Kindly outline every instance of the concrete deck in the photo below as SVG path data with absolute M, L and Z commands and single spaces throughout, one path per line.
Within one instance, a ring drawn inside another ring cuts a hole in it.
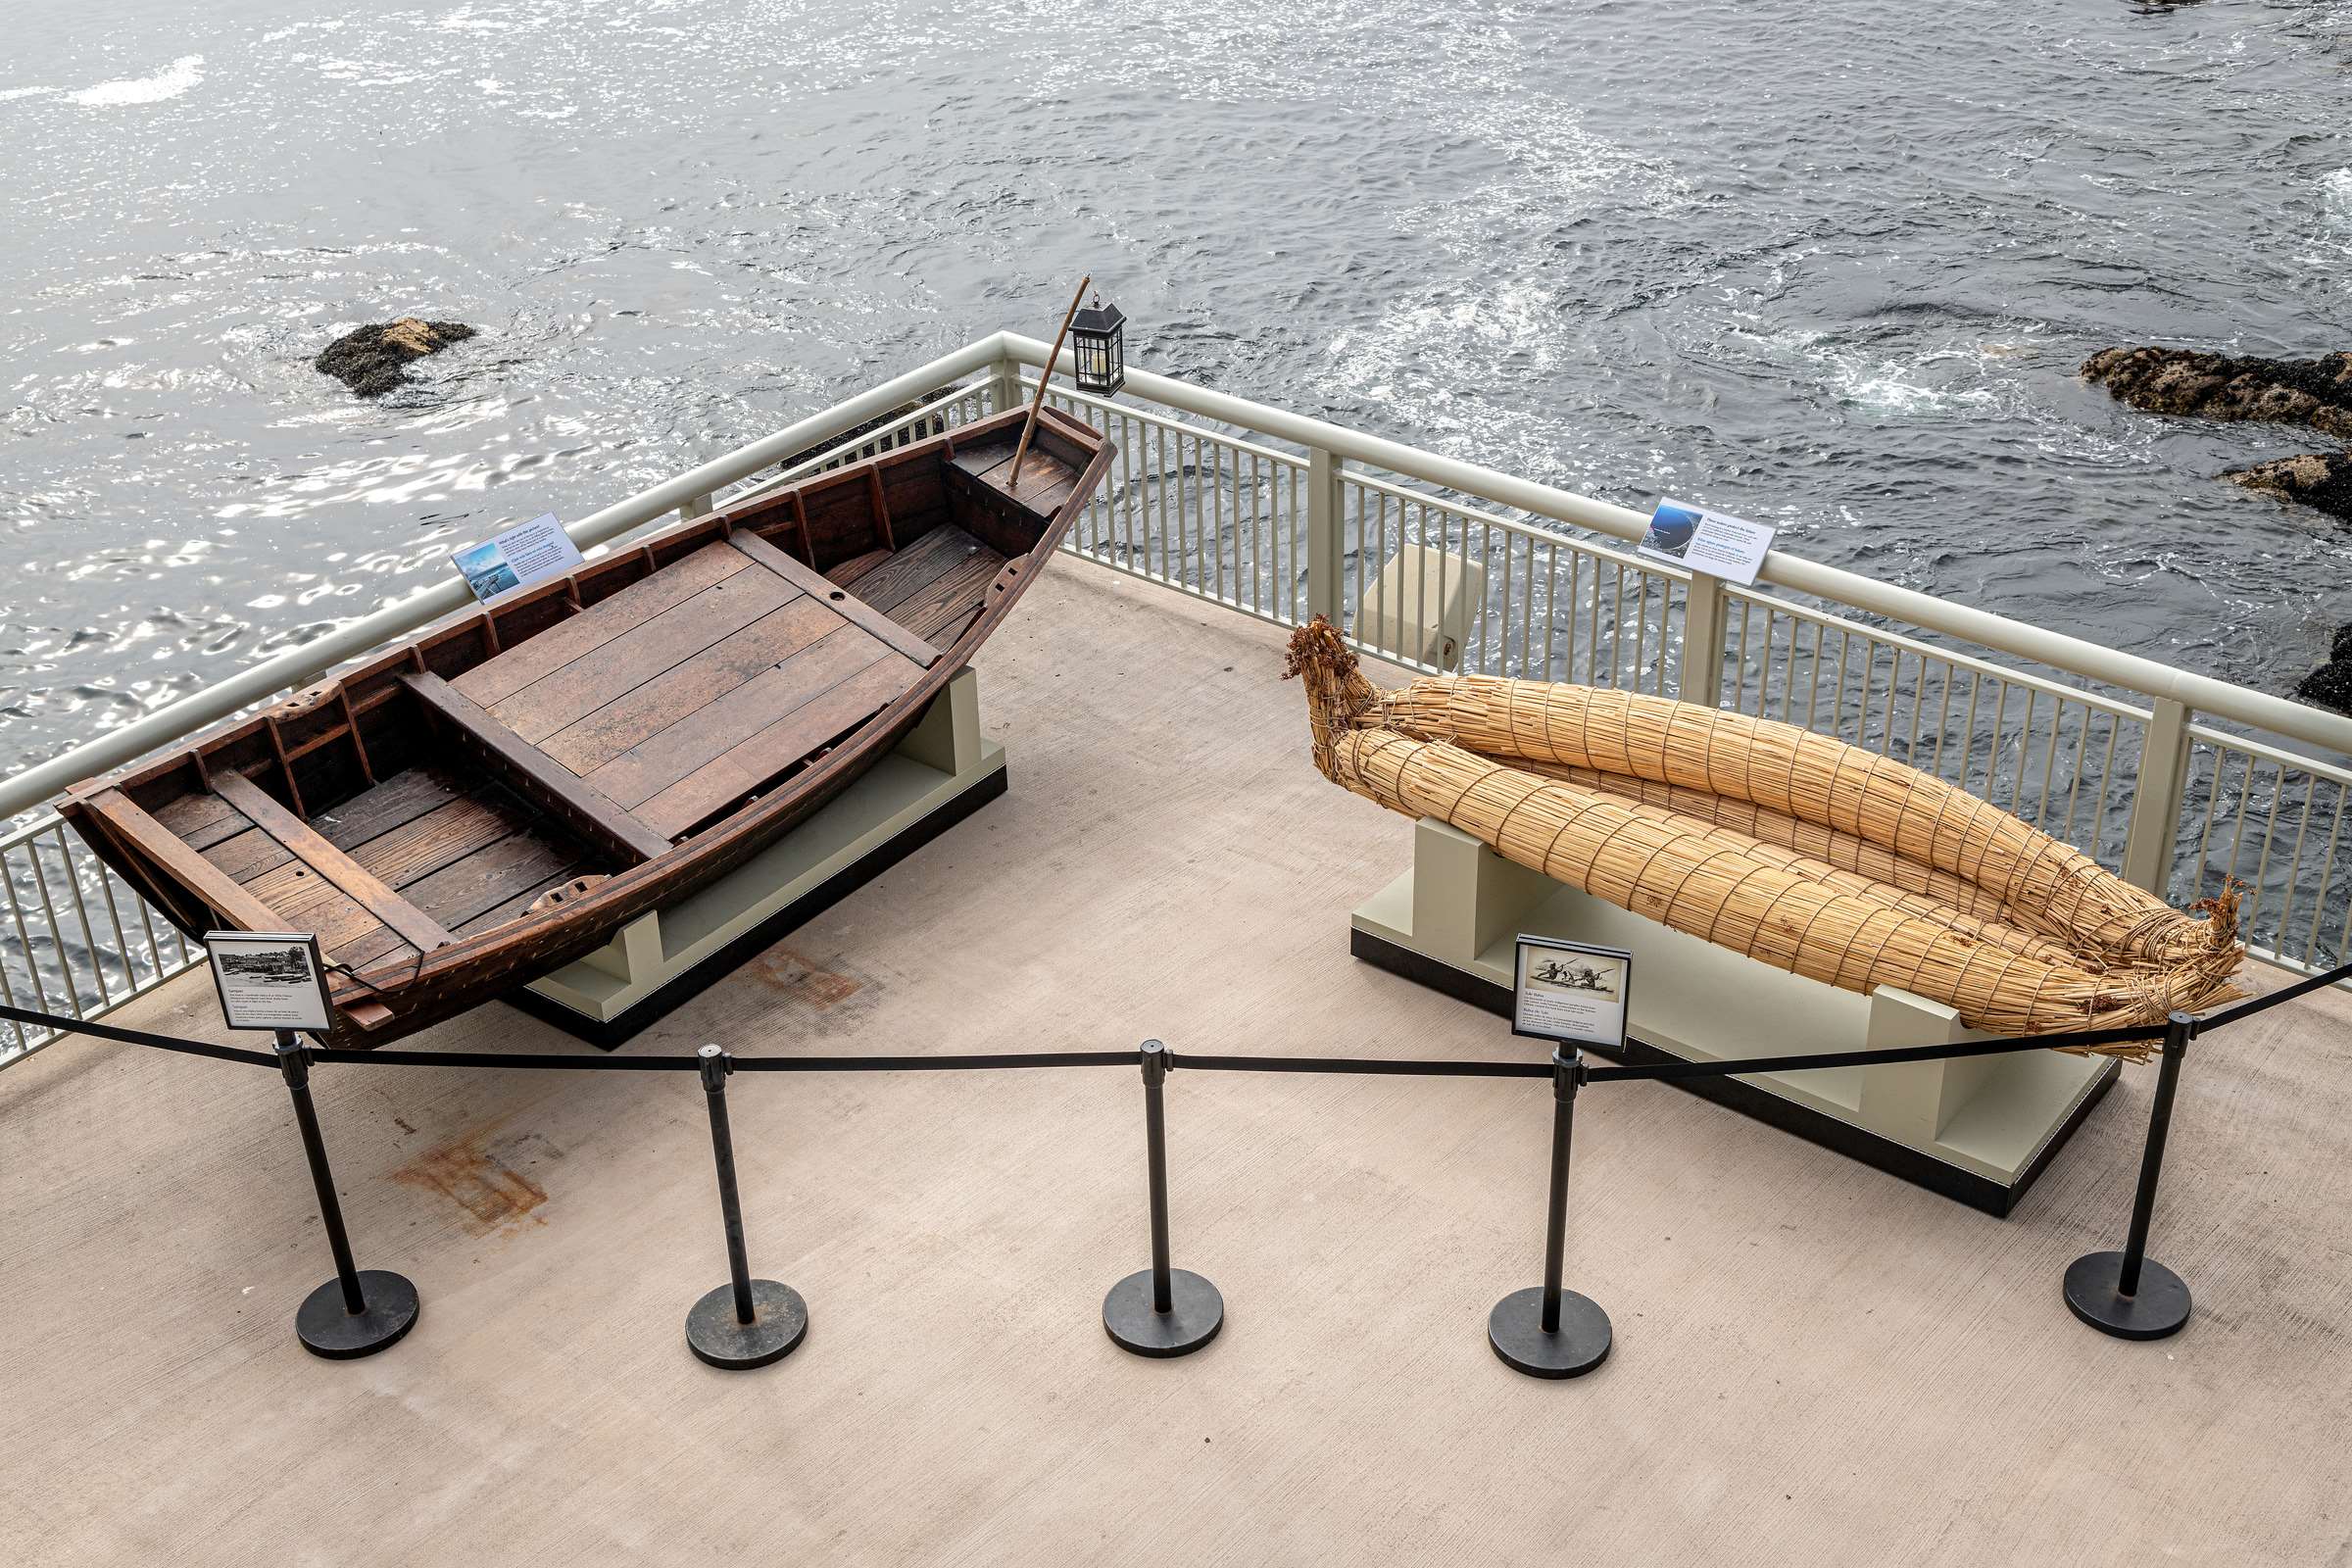
M 701 1094 L 692 1077 L 321 1066 L 316 1088 L 362 1264 L 408 1272 L 425 1302 L 415 1334 L 373 1360 L 326 1364 L 296 1346 L 293 1307 L 330 1269 L 282 1087 L 264 1071 L 123 1046 L 70 1040 L 0 1075 L 0 1560 L 26 1564 L 620 1562 L 931 1563 L 2342 1563 L 2352 1559 L 2352 1006 L 2335 995 L 2279 1008 L 2198 1049 L 2181 1093 L 2153 1251 L 2192 1283 L 2198 1313 L 2175 1341 L 2126 1346 L 2078 1325 L 2058 1296 L 2068 1260 L 2120 1243 L 2154 1072 L 2132 1069 L 2011 1219 L 1996 1221 L 1658 1085 L 1597 1085 L 1579 1113 L 1568 1277 L 1615 1317 L 1616 1354 L 1591 1379 L 1541 1384 L 1502 1368 L 1484 1342 L 1491 1303 L 1538 1278 L 1549 1091 L 1542 1082 L 1184 1074 L 1169 1082 L 1175 1256 L 1223 1288 L 1226 1334 L 1190 1360 L 1143 1362 L 1113 1348 L 1098 1320 L 1104 1289 L 1147 1261 L 1140 1083 L 1127 1069 L 735 1078 L 731 1093 L 755 1271 L 797 1285 L 811 1306 L 808 1342 L 779 1366 L 730 1376 L 688 1355 L 684 1312 L 725 1270 Z M 1348 909 L 1407 863 L 1412 829 L 1317 777 L 1275 630 L 1063 562 L 985 653 L 982 702 L 1011 756 L 1013 792 L 647 1033 L 633 1052 L 879 1053 L 1124 1047 L 1155 1034 L 1181 1050 L 1536 1056 L 1497 1021 L 1348 958 Z M 420 1046 L 560 1052 L 569 1041 L 496 1006 L 423 1036 Z M 131 1010 L 124 1022 L 221 1039 L 208 981 L 191 976 Z

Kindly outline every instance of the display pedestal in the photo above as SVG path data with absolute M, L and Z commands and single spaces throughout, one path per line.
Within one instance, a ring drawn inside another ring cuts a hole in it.
M 1852 1052 L 1978 1039 L 1947 1006 L 1887 987 L 1864 997 L 1782 971 L 1639 916 L 1503 859 L 1478 839 L 1437 819 L 1423 818 L 1416 828 L 1414 867 L 1356 909 L 1350 947 L 1357 957 L 1507 1017 L 1511 1011 L 1515 938 L 1524 933 L 1625 949 L 1637 957 L 1628 1023 L 1630 1060 L 1694 1060 Z M 1690 1080 L 1681 1087 L 1993 1214 L 2005 1215 L 2118 1073 L 2118 1061 L 2045 1051 L 1959 1059 Z
M 968 667 L 955 677 L 900 745 L 814 815 L 733 872 L 663 908 L 650 911 L 623 927 L 605 948 L 535 981 L 505 1000 L 583 1040 L 610 1050 L 1005 791 L 1006 753 L 981 734 L 976 672 Z

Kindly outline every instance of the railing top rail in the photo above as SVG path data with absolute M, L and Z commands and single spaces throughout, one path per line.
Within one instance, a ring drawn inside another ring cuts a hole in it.
M 2181 702 L 2190 708 L 2352 756 L 2352 720 L 2279 698 L 1778 551 L 1766 560 L 1762 581 L 1932 630 L 2109 684 Z M 1642 537 L 1648 518 L 1636 511 L 1130 367 L 1125 384 L 1137 397 L 1402 474 L 1541 516 L 1633 542 Z M 1009 330 L 999 335 L 1003 355 L 1033 367 L 1045 364 L 1047 345 Z
M 1341 479 L 1345 485 L 1448 512 L 1464 520 L 1512 533 L 1529 540 L 1558 546 L 1670 581 L 1689 583 L 1693 575 L 1689 568 L 1523 523 L 1513 518 L 1399 485 L 1357 470 L 1346 470 Z

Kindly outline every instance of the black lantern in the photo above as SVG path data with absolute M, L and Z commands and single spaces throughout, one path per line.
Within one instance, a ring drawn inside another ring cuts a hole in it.
M 1104 306 L 1098 295 L 1091 305 L 1077 312 L 1068 323 L 1074 361 L 1074 382 L 1080 390 L 1104 397 L 1117 393 L 1124 381 L 1123 336 L 1124 315 L 1114 306 Z

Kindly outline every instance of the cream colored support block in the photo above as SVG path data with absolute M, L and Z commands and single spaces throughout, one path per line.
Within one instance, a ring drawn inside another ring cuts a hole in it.
M 1505 859 L 1478 838 L 1436 818 L 1421 818 L 1416 827 L 1415 872 L 1412 884 L 1412 931 L 1430 934 L 1430 956 L 1465 968 L 1496 942 L 1514 942 L 1526 913 L 1557 889 L 1551 879 Z
M 1926 1062 L 1877 1065 L 1863 1071 L 1859 1121 L 1886 1135 L 1920 1147 L 1936 1142 L 2001 1064 L 2001 1057 L 1990 1055 Z M 1956 1043 L 1987 1037 L 1982 1032 L 1969 1029 L 1950 1006 L 1894 988 L 1881 987 L 1872 994 L 1867 1032 L 1861 1049 L 1876 1050 Z
M 1382 567 L 1359 607 L 1357 637 L 1371 649 L 1447 669 L 1458 665 L 1473 607 L 1484 601 L 1485 569 L 1467 558 L 1420 545 L 1405 544 Z

